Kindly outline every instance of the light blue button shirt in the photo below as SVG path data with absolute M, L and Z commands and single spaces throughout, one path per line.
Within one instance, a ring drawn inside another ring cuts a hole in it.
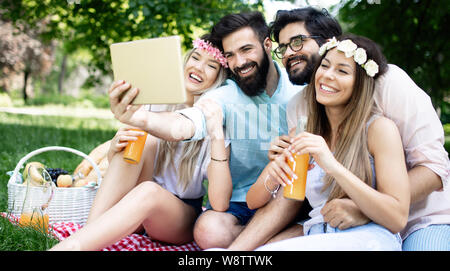
M 233 189 L 231 201 L 245 202 L 247 192 L 269 161 L 267 154 L 271 141 L 277 136 L 289 133 L 286 118 L 286 105 L 293 95 L 302 90 L 304 86 L 296 86 L 291 83 L 285 70 L 280 68 L 278 64 L 274 62 L 280 76 L 277 88 L 271 98 L 264 92 L 258 96 L 250 97 L 245 94 L 233 80 L 227 80 L 224 86 L 207 92 L 201 98 L 210 98 L 222 105 L 224 118 L 225 138 L 231 142 L 230 155 L 230 168 L 233 185 Z M 193 121 L 196 129 L 194 135 L 190 140 L 198 140 L 204 138 L 207 134 L 205 118 L 199 109 L 194 107 L 177 111 Z

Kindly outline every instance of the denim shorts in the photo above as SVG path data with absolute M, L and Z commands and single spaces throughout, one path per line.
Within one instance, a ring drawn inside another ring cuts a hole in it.
M 203 201 L 203 197 L 195 199 L 182 199 L 175 195 L 176 197 L 185 203 L 193 208 L 195 212 L 196 218 L 201 214 L 203 210 L 202 207 Z M 148 236 L 144 228 L 142 231 L 135 233 L 146 235 L 144 236 Z
M 185 203 L 192 207 L 194 207 L 193 208 L 195 212 L 197 218 L 203 211 L 202 207 L 203 201 L 203 197 L 195 199 L 179 199 L 181 200 Z
M 252 218 L 255 213 L 257 209 L 253 210 L 249 209 L 246 202 L 229 202 L 229 207 L 227 211 L 225 211 L 225 213 L 229 213 L 236 217 L 241 225 L 246 225 L 248 221 Z M 211 206 L 208 201 L 207 210 L 212 210 Z
M 258 209 L 253 210 L 248 208 L 247 202 L 230 202 L 228 210 L 224 212 L 234 215 L 238 220 L 241 225 L 246 225 L 250 219 L 251 219 Z M 301 207 L 293 222 L 303 222 L 309 219 L 309 213 L 312 209 L 309 203 L 306 198 Z M 206 210 L 212 210 L 211 206 L 208 201 Z
M 310 219 L 309 214 L 309 213 L 312 209 L 311 205 L 310 205 L 308 200 L 305 198 L 303 202 L 299 211 L 294 220 L 294 223 L 301 224 L 307 220 Z

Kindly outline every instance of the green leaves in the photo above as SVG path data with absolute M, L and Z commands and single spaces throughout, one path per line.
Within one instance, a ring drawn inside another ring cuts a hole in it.
M 93 57 L 92 65 L 99 69 L 105 74 L 111 72 L 110 63 L 109 47 L 111 43 L 162 36 L 177 35 L 182 36 L 184 48 L 190 48 L 193 37 L 194 29 L 209 30 L 213 23 L 226 14 L 234 12 L 262 7 L 262 0 L 253 1 L 251 5 L 248 1 L 220 0 L 205 1 L 201 0 L 161 0 L 157 1 L 137 0 L 91 0 L 73 1 L 59 0 L 55 1 L 5 0 L 0 3 L 2 21 L 6 18 L 15 22 L 22 22 L 31 27 L 38 21 L 49 21 L 41 37 L 48 40 L 55 39 L 60 40 L 65 44 L 64 48 L 70 53 L 82 48 L 89 50 Z
M 409 1 L 403 0 L 395 1 L 382 1 L 378 4 L 370 4 L 366 1 L 345 1 L 345 5 L 339 10 L 339 20 L 346 31 L 369 37 L 380 45 L 389 63 L 394 63 L 406 71 L 420 87 L 431 96 L 435 107 L 441 107 L 445 96 L 450 94 L 450 76 L 450 45 L 448 36 L 450 21 L 450 1 L 426 0 Z

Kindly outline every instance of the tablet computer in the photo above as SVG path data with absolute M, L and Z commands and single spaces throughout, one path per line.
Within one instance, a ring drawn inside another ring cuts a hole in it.
M 135 104 L 178 104 L 186 102 L 186 95 L 184 83 L 184 70 L 179 36 L 164 37 L 117 43 L 112 44 L 110 47 L 114 80 L 124 80 L 140 90 L 137 96 L 132 103 Z

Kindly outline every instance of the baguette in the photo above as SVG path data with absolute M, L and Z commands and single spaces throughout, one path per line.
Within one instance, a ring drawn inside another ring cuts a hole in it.
M 111 140 L 108 140 L 95 148 L 90 152 L 88 156 L 98 165 L 106 158 L 108 150 L 109 150 L 111 142 Z M 86 177 L 87 176 L 91 173 L 93 167 L 91 163 L 85 159 L 75 168 L 74 174 L 81 173 Z

